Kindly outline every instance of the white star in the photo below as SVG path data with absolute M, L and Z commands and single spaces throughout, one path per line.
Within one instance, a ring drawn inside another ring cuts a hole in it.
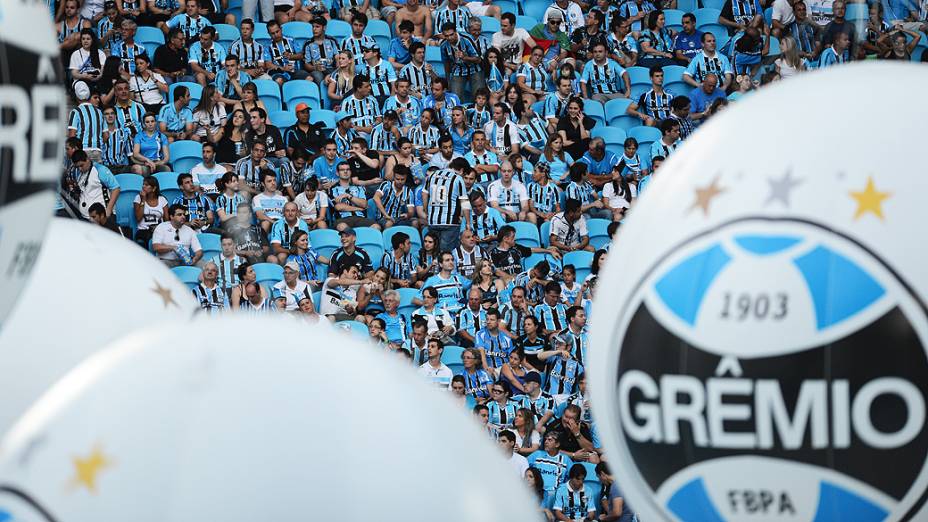
M 765 206 L 775 201 L 781 202 L 785 207 L 789 208 L 790 204 L 790 193 L 794 188 L 803 183 L 802 179 L 792 177 L 791 170 L 787 170 L 781 179 L 768 178 L 768 183 L 770 188 L 770 192 L 765 202 Z

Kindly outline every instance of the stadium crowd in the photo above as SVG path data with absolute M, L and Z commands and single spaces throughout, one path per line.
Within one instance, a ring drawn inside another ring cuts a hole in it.
M 869 4 L 830 0 L 702 0 L 623 0 L 490 1 L 338 0 L 62 0 L 50 3 L 72 99 L 58 213 L 93 221 L 123 234 L 164 261 L 189 285 L 205 312 L 287 313 L 309 321 L 329 320 L 413 362 L 422 375 L 469 406 L 538 495 L 540 509 L 548 520 L 631 520 L 635 518 L 605 464 L 584 381 L 591 300 L 615 230 L 668 156 L 698 127 L 728 104 L 760 86 L 816 68 L 865 59 L 924 60 L 927 1 L 885 0 Z

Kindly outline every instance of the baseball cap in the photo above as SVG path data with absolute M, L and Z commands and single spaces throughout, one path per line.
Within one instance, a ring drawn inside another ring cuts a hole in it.
M 325 26 L 327 25 L 327 21 L 324 17 L 320 16 L 317 16 L 311 20 L 311 24 L 316 24 L 320 25 Z
M 396 111 L 394 110 L 388 110 L 383 113 L 383 118 L 387 118 L 398 119 L 398 115 Z
M 533 382 L 541 384 L 541 377 L 539 373 L 534 371 L 528 371 L 523 379 L 524 382 Z
M 548 15 L 548 21 L 555 20 L 559 21 L 563 21 L 563 15 L 560 11 L 556 10 L 552 10 Z
M 104 2 L 104 9 L 116 8 L 116 2 L 112 0 L 108 0 Z
M 298 103 L 295 108 L 295 112 L 301 112 L 309 109 L 309 106 L 305 103 Z
M 340 237 L 341 236 L 346 235 L 356 236 L 356 234 L 355 230 L 351 227 L 348 227 L 339 232 Z
M 76 98 L 80 101 L 86 101 L 90 99 L 91 95 L 91 91 L 87 83 L 83 81 L 76 81 L 73 86 Z
M 336 122 L 339 122 L 347 118 L 349 119 L 353 117 L 353 116 L 350 112 L 346 111 L 340 111 L 336 116 Z
M 295 261 L 288 261 L 284 266 L 284 268 L 288 268 L 294 271 L 299 272 L 299 266 L 297 262 Z

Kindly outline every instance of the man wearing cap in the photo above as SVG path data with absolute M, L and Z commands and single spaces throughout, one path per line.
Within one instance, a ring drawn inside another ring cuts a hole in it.
M 361 48 L 365 58 L 365 65 L 357 68 L 356 73 L 365 75 L 369 78 L 371 83 L 372 95 L 377 101 L 378 105 L 382 105 L 385 100 L 392 95 L 393 85 L 397 78 L 395 68 L 388 62 L 383 60 L 379 46 Z
M 545 54 L 543 62 L 549 70 L 560 66 L 561 62 L 568 58 L 568 51 L 570 48 L 570 42 L 569 35 L 560 29 L 564 22 L 564 14 L 559 10 L 551 9 L 556 6 L 553 4 L 545 14 L 546 21 L 538 24 L 528 32 L 536 41 L 543 40 L 549 40 L 551 42 Z
M 228 107 L 234 105 L 237 101 L 241 100 L 242 92 L 242 87 L 253 80 L 250 76 L 239 68 L 239 57 L 233 54 L 230 54 L 226 56 L 223 70 L 219 71 L 216 75 L 214 83 L 220 94 L 220 101 Z
M 283 311 L 296 312 L 299 308 L 299 302 L 304 298 L 312 299 L 312 289 L 308 283 L 299 279 L 299 265 L 294 261 L 284 263 L 284 279 L 274 284 L 272 293 L 279 310 Z
M 571 0 L 557 0 L 551 4 L 545 12 L 542 21 L 546 25 L 549 21 L 551 16 L 555 16 L 561 23 L 558 30 L 569 35 L 573 34 L 574 30 L 580 28 L 584 28 L 584 18 L 583 9 L 575 2 Z
M 309 228 L 305 221 L 299 218 L 299 209 L 296 203 L 292 202 L 286 202 L 283 207 L 283 219 L 279 219 L 273 223 L 268 236 L 272 252 L 276 256 L 279 263 L 284 264 L 289 256 L 292 245 L 291 239 L 296 231 L 302 230 L 309 234 Z
M 323 85 L 325 79 L 334 69 L 334 63 L 335 57 L 339 50 L 338 42 L 333 38 L 325 34 L 327 20 L 321 16 L 317 16 L 311 21 L 313 37 L 305 42 L 302 51 L 304 58 L 304 68 L 318 85 Z
M 336 274 L 341 273 L 344 268 L 350 266 L 357 266 L 363 277 L 368 278 L 373 274 L 373 269 L 369 255 L 361 248 L 356 246 L 357 239 L 355 230 L 350 227 L 345 227 L 339 233 L 342 246 L 335 250 L 330 258 L 330 266 L 329 271 Z
M 343 110 L 336 115 L 336 127 L 330 138 L 335 141 L 338 156 L 343 159 L 347 156 L 351 146 L 351 141 L 359 135 L 354 129 L 353 114 L 347 111 Z
M 295 110 L 297 122 L 292 128 L 288 129 L 284 138 L 286 145 L 288 155 L 293 155 L 293 151 L 297 149 L 304 151 L 309 158 L 313 158 L 320 153 L 320 148 L 325 137 L 324 129 L 326 125 L 322 122 L 313 123 L 309 122 L 310 108 L 307 104 L 301 102 L 296 105 Z
M 101 160 L 104 141 L 103 130 L 105 126 L 103 113 L 99 108 L 99 95 L 91 90 L 85 82 L 80 81 L 75 83 L 75 94 L 79 102 L 78 106 L 70 111 L 68 126 L 68 137 L 79 139 L 84 150 L 92 160 L 97 162 Z M 96 98 L 96 103 L 92 102 Z
M 330 188 L 328 196 L 336 211 L 336 229 L 341 230 L 347 227 L 362 226 L 372 226 L 377 229 L 381 228 L 376 222 L 366 217 L 367 201 L 364 188 L 351 183 L 352 174 L 350 165 L 346 162 L 338 165 L 337 170 L 338 182 Z
M 543 391 L 541 387 L 542 379 L 541 375 L 536 371 L 528 371 L 523 379 L 523 387 L 525 390 L 525 394 L 516 395 L 511 399 L 519 404 L 519 407 L 527 409 L 532 412 L 536 426 L 544 426 L 554 417 L 555 401 L 553 396 Z

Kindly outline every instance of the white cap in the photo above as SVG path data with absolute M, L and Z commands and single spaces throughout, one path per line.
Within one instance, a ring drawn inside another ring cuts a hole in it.
M 76 81 L 73 86 L 76 97 L 80 101 L 85 101 L 89 100 L 91 96 L 91 92 L 90 88 L 86 82 L 82 81 Z

